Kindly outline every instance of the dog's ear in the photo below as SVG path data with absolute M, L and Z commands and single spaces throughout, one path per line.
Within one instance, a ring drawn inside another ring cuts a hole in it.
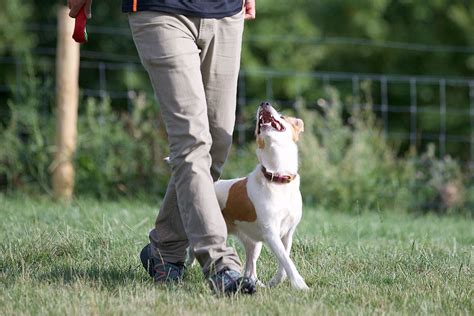
M 291 124 L 293 132 L 293 139 L 296 143 L 299 139 L 299 134 L 304 131 L 304 122 L 300 119 L 292 117 L 285 117 L 284 119 L 289 123 Z
M 304 131 L 304 123 L 302 119 L 296 118 L 295 119 L 295 125 L 298 132 L 299 133 L 300 133 Z

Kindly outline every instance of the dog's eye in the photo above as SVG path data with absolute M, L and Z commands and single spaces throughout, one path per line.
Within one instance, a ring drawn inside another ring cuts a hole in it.
M 279 116 L 283 119 L 286 119 L 286 116 L 282 115 Z

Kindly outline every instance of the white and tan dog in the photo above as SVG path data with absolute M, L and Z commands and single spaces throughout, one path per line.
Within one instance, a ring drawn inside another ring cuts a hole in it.
M 267 102 L 263 102 L 258 108 L 256 131 L 258 165 L 247 177 L 229 180 L 220 180 L 215 183 L 216 194 L 229 232 L 237 237 L 244 246 L 246 254 L 246 262 L 244 276 L 257 281 L 256 263 L 262 248 L 262 242 L 266 242 L 278 259 L 279 265 L 277 273 L 269 282 L 269 286 L 275 286 L 284 280 L 288 276 L 291 283 L 294 288 L 303 290 L 308 288 L 304 280 L 297 270 L 290 256 L 293 235 L 302 215 L 302 199 L 299 188 L 300 180 L 298 173 L 298 151 L 296 143 L 304 127 L 302 120 L 291 117 L 282 116 Z

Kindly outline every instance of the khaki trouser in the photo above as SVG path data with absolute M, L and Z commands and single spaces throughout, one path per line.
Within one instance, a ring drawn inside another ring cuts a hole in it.
M 158 12 L 147 11 L 129 14 L 129 20 L 134 40 L 142 62 L 148 73 L 160 105 L 168 136 L 172 174 L 163 203 L 155 223 L 155 227 L 149 234 L 153 256 L 172 263 L 184 262 L 188 245 L 190 245 L 206 276 L 227 267 L 240 272 L 241 265 L 235 250 L 226 246 L 227 232 L 226 226 L 218 204 L 213 184 L 219 177 L 230 148 L 235 120 L 236 91 L 239 67 L 243 26 L 243 12 L 231 17 L 219 19 L 208 19 Z

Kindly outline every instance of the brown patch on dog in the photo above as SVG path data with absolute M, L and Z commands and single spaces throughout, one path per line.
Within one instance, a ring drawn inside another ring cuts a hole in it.
M 259 149 L 264 149 L 265 147 L 265 143 L 263 138 L 259 136 L 257 136 L 257 145 Z
M 296 143 L 299 139 L 299 134 L 304 131 L 304 122 L 300 119 L 293 117 L 284 117 L 284 120 L 288 122 L 291 125 L 293 134 L 293 139 Z
M 250 200 L 247 193 L 247 178 L 236 182 L 230 188 L 225 208 L 222 210 L 223 216 L 229 229 L 231 229 L 235 221 L 255 222 L 257 218 L 256 213 L 254 206 Z

